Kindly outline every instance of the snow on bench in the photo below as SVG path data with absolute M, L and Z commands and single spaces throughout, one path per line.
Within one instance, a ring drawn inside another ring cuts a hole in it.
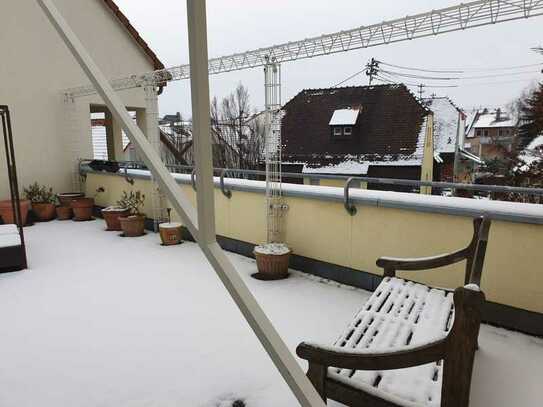
M 4 248 L 17 246 L 21 246 L 21 241 L 18 229 L 17 229 L 16 225 L 9 224 L 5 225 L 0 225 L 0 248 Z
M 480 287 L 490 225 L 490 219 L 482 217 L 474 220 L 474 227 L 472 239 L 468 246 L 455 252 L 436 256 L 413 259 L 382 257 L 377 260 L 377 266 L 384 269 L 384 278 L 368 301 L 332 347 L 303 341 L 296 349 L 297 355 L 309 362 L 307 374 L 315 388 L 324 400 L 330 398 L 349 406 L 425 407 L 449 406 L 468 407 L 473 364 L 485 296 Z M 465 261 L 465 285 L 456 289 L 454 293 L 397 278 L 396 271 L 418 271 L 439 268 Z
M 382 352 L 402 350 L 402 348 L 430 343 L 445 338 L 452 325 L 454 312 L 453 293 L 431 288 L 422 285 L 396 278 L 385 278 L 363 308 L 356 316 L 347 329 L 338 339 L 334 346 L 344 348 L 350 351 L 356 350 Z M 442 362 L 404 369 L 380 371 L 366 371 L 346 369 L 329 368 L 328 373 L 329 377 L 365 391 L 380 394 L 384 398 L 397 398 L 405 401 L 404 405 L 416 405 L 439 406 L 441 397 Z

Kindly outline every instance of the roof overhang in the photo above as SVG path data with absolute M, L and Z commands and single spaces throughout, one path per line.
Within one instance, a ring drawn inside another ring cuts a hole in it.
M 155 53 L 143 39 L 138 32 L 133 26 L 123 12 L 118 7 L 113 0 L 98 0 L 103 2 L 107 6 L 129 33 L 147 56 L 151 60 L 153 64 L 154 70 L 158 70 L 165 69 L 165 65 L 163 64 Z

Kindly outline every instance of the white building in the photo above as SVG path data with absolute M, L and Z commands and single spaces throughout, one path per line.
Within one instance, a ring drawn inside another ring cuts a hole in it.
M 95 95 L 76 98 L 73 103 L 67 102 L 63 92 L 68 88 L 88 84 L 87 78 L 47 19 L 36 1 L 32 0 L 3 1 L 0 16 L 0 48 L 2 55 L 0 66 L 0 104 L 8 105 L 11 112 L 20 188 L 34 181 L 52 186 L 56 192 L 64 192 L 73 188 L 75 164 L 79 158 L 92 158 L 91 112 L 105 112 L 107 123 L 107 149 L 110 160 L 122 155 L 122 142 L 121 127 L 111 117 L 100 97 Z M 113 79 L 163 68 L 162 64 L 116 6 L 112 0 L 56 0 L 55 4 L 107 77 Z M 143 87 L 119 92 L 126 105 L 136 112 L 138 123 L 148 134 L 152 128 L 146 129 L 146 101 Z M 0 170 L 0 199 L 7 199 L 9 195 L 6 171 Z M 0 169 L 5 167 L 4 151 L 0 153 Z

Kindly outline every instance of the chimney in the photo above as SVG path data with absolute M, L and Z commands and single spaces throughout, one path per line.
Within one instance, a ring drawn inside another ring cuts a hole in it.
M 500 121 L 501 117 L 501 110 L 499 107 L 496 111 L 496 121 Z

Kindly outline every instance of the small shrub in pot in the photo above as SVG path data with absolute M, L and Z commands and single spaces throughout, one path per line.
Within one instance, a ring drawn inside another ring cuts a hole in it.
M 130 191 L 130 194 L 124 191 L 121 199 L 117 202 L 117 206 L 128 209 L 128 216 L 119 218 L 122 231 L 124 232 L 124 236 L 129 237 L 136 237 L 144 234 L 145 226 L 145 215 L 140 212 L 141 207 L 144 205 L 145 195 L 138 191 Z
M 25 198 L 31 202 L 33 211 L 39 221 L 49 221 L 55 218 L 56 214 L 55 205 L 56 201 L 56 197 L 52 189 L 35 182 L 24 189 Z

